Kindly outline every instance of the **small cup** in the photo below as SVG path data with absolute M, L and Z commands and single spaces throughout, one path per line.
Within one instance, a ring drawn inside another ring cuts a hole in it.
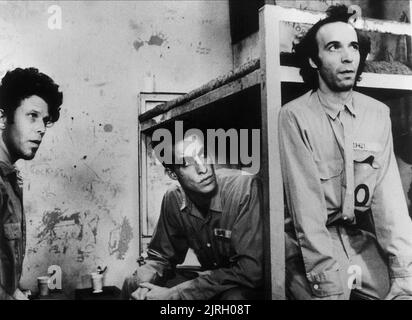
M 39 294 L 41 296 L 45 296 L 49 295 L 49 289 L 48 285 L 49 281 L 50 278 L 47 276 L 42 276 L 37 278 L 38 282 Z
M 99 293 L 103 291 L 103 274 L 101 274 L 94 272 L 95 273 L 91 273 L 92 282 L 93 292 L 94 293 Z

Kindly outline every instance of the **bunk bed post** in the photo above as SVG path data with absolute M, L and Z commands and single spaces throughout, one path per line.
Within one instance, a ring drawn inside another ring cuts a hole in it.
M 261 118 L 262 124 L 261 139 L 262 143 L 261 154 L 261 175 L 263 182 L 263 199 L 265 234 L 265 277 L 266 283 L 270 282 L 270 288 L 267 293 L 267 298 L 276 300 L 285 299 L 285 270 L 284 223 L 283 185 L 280 164 L 278 136 L 278 116 L 281 105 L 280 55 L 279 48 L 279 20 L 275 14 L 276 6 L 270 5 L 264 5 L 259 12 L 260 59 L 261 77 Z
M 143 213 L 147 210 L 146 206 L 147 196 L 147 173 L 146 156 L 147 152 L 146 145 L 146 136 L 143 132 L 142 134 L 140 122 L 138 119 L 137 137 L 138 135 L 138 152 L 139 156 L 138 167 L 138 189 L 139 191 L 137 196 L 139 197 L 139 235 L 138 239 L 139 243 L 139 255 L 143 253 L 144 250 L 143 235 L 145 235 L 147 230 L 146 226 L 147 222 L 143 221 L 144 217 Z M 139 93 L 138 100 L 138 114 L 141 114 L 144 106 L 141 97 Z

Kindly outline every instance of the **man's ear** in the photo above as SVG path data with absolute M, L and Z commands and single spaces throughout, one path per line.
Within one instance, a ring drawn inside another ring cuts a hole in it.
M 169 168 L 166 168 L 166 172 L 169 177 L 173 180 L 177 180 L 178 178 L 175 172 Z
M 7 118 L 5 113 L 3 109 L 0 109 L 0 130 L 4 130 L 6 128 Z
M 312 68 L 314 69 L 318 69 L 318 67 L 315 62 L 314 62 L 312 58 L 307 58 L 309 59 L 309 63 Z

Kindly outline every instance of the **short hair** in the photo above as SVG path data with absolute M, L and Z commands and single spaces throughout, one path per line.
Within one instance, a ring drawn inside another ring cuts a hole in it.
M 327 10 L 327 17 L 319 21 L 311 27 L 300 42 L 295 47 L 295 53 L 300 69 L 300 74 L 306 84 L 314 90 L 319 87 L 319 81 L 317 71 L 313 69 L 309 62 L 309 57 L 313 60 L 317 66 L 322 65 L 318 55 L 318 45 L 316 37 L 318 32 L 321 27 L 329 23 L 340 22 L 349 23 L 349 18 L 355 13 L 349 13 L 348 7 L 344 5 L 332 5 Z M 360 61 L 356 76 L 356 81 L 359 81 L 364 68 L 367 56 L 371 49 L 371 43 L 369 38 L 361 33 L 359 30 L 355 29 L 358 38 L 360 55 Z
M 48 106 L 49 118 L 50 116 L 49 122 L 52 123 L 56 122 L 60 116 L 60 107 L 63 101 L 63 94 L 59 90 L 59 86 L 48 76 L 35 68 L 27 68 L 25 69 L 17 68 L 6 73 L 1 82 L 0 89 L 0 109 L 3 109 L 9 123 L 13 123 L 14 115 L 15 110 L 20 106 L 23 100 L 34 95 L 38 96 L 46 102 Z

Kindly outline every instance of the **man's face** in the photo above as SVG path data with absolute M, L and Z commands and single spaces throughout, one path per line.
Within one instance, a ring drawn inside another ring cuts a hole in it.
M 318 54 L 321 64 L 318 68 L 320 77 L 319 78 L 320 86 L 325 85 L 331 90 L 337 92 L 349 91 L 355 85 L 357 71 L 359 66 L 360 58 L 358 39 L 355 29 L 350 24 L 342 22 L 335 22 L 324 25 L 320 28 L 316 36 L 318 47 Z
M 41 97 L 34 95 L 25 99 L 21 102 L 20 106 L 15 109 L 13 121 L 7 121 L 5 129 L 3 131 L 3 139 L 13 162 L 19 159 L 29 160 L 33 159 L 39 147 L 46 130 L 46 124 L 49 120 L 48 105 Z
M 186 190 L 199 194 L 204 194 L 204 195 L 212 193 L 216 189 L 217 183 L 213 165 L 204 156 L 204 146 L 201 140 L 197 136 L 192 136 L 175 144 L 174 150 L 176 163 L 184 163 L 180 165 L 175 165 L 175 173 L 181 186 Z

